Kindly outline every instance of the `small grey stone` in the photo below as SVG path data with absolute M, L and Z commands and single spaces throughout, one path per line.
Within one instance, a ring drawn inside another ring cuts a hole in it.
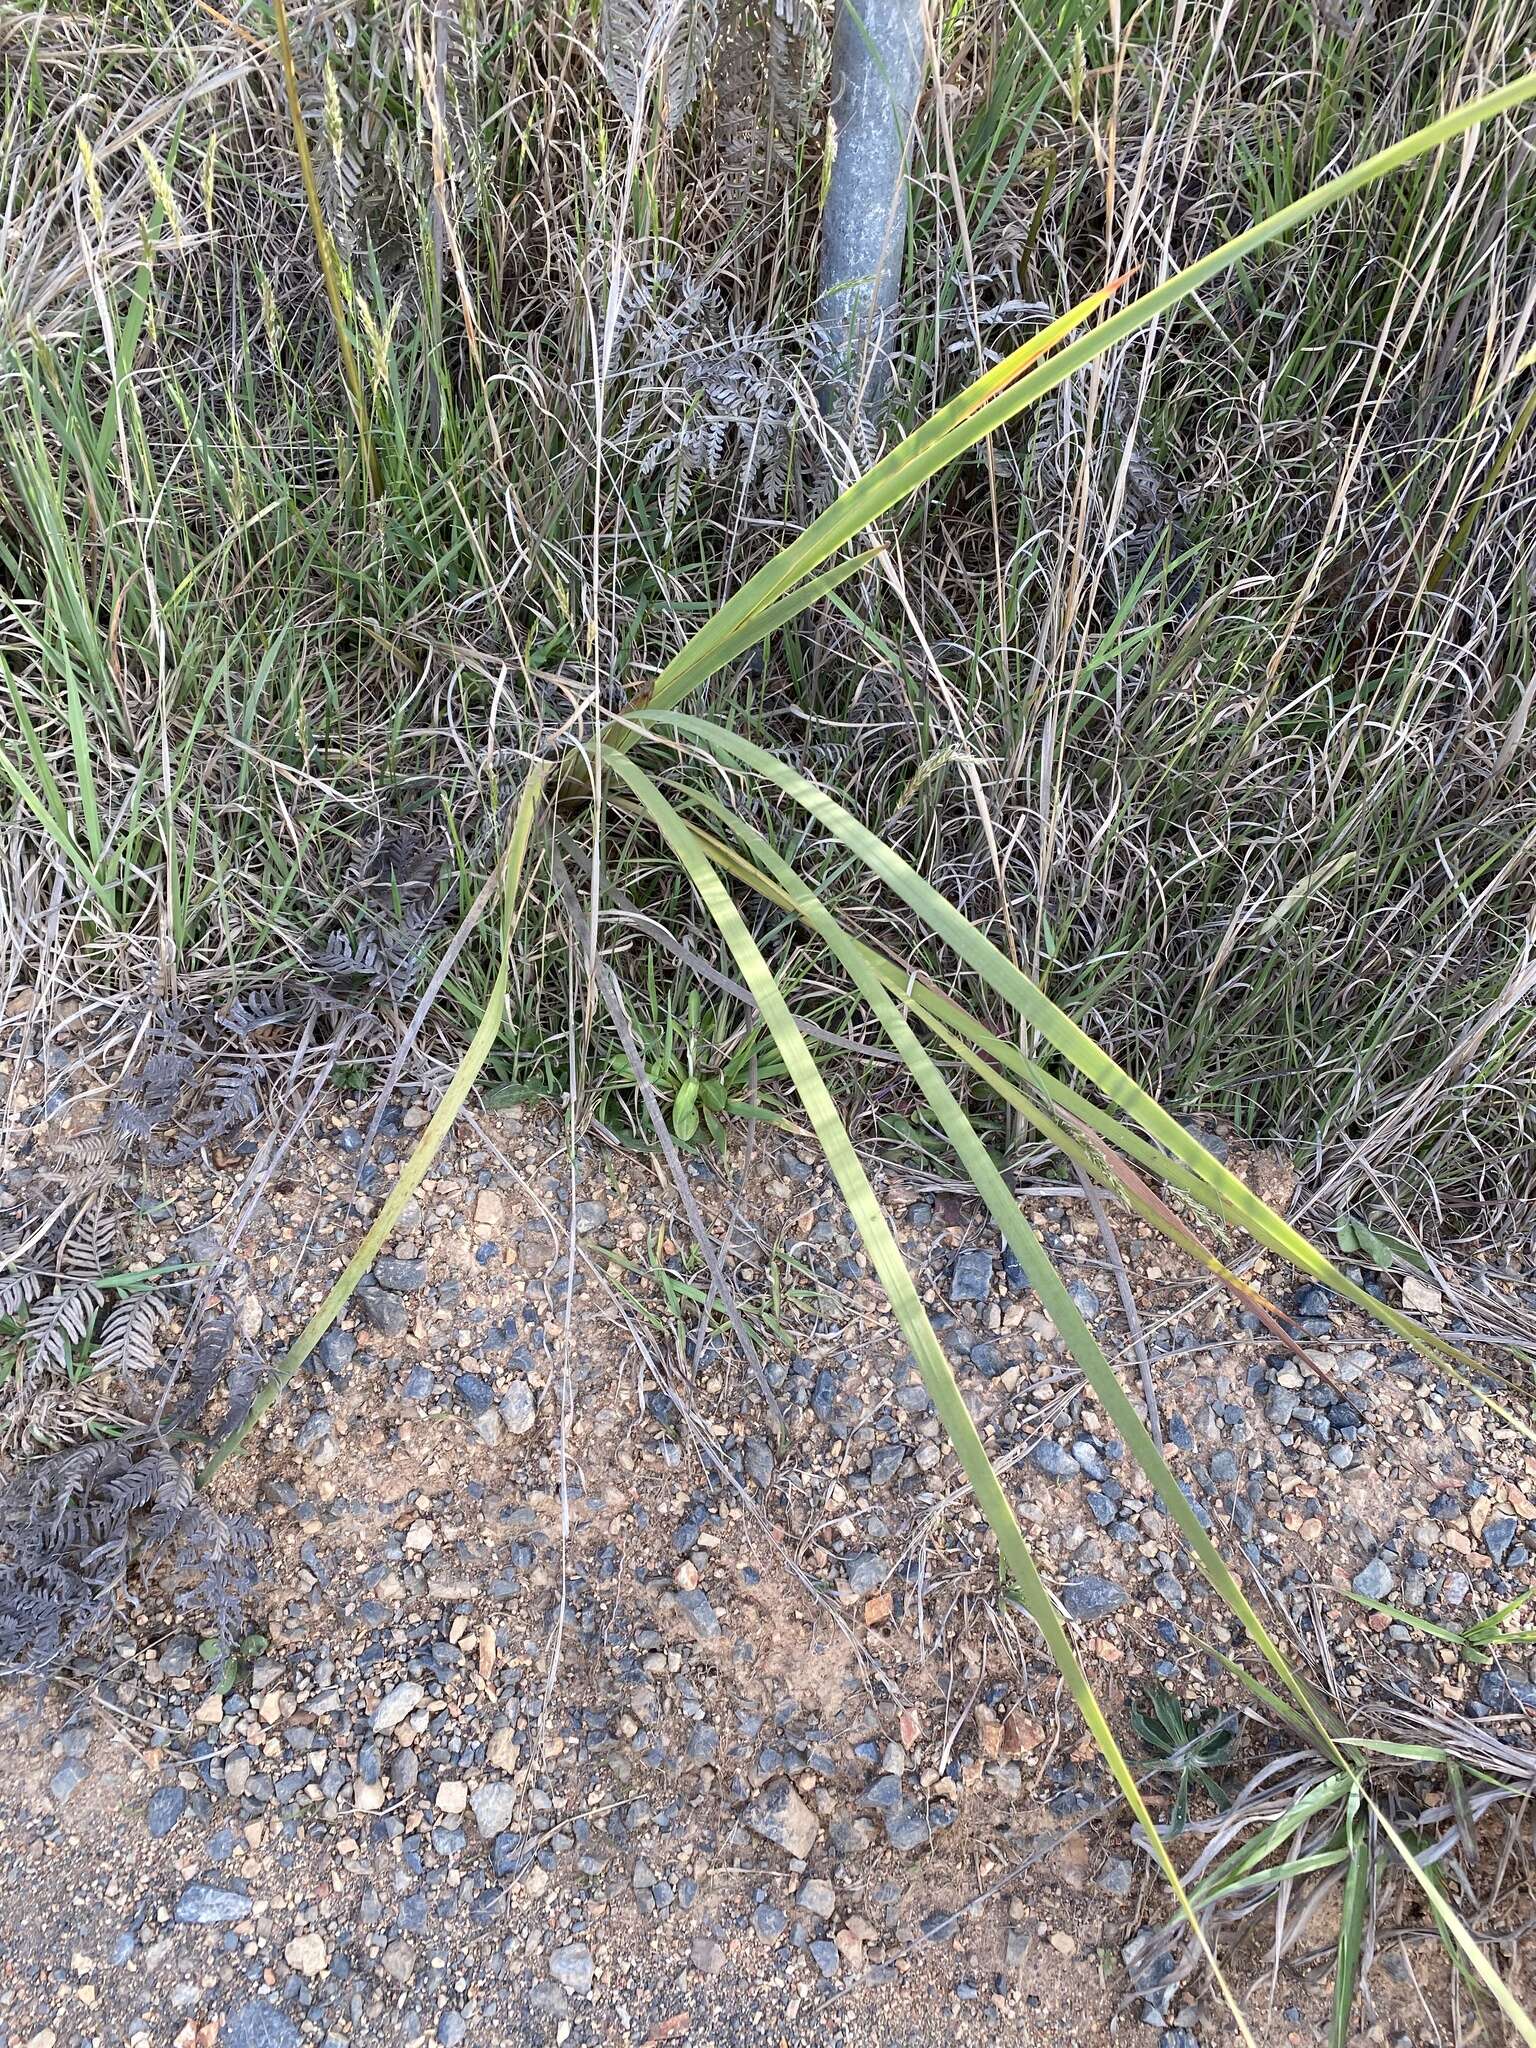
M 436 2030 L 436 2038 L 439 2048 L 457 2048 L 467 2038 L 468 2024 L 462 2013 L 455 2008 L 447 2008 L 439 2017 Z
M 193 1882 L 185 1887 L 177 1901 L 174 1911 L 174 1920 L 181 1925 L 213 1926 L 226 1924 L 247 1918 L 251 1910 L 251 1900 L 245 1893 L 200 1882 Z
M 1004 1962 L 1005 1968 L 1011 1971 L 1020 1968 L 1028 1958 L 1034 1942 L 1033 1931 L 1027 1928 L 1010 1928 L 1006 1936 Z
M 582 1201 L 575 1204 L 572 1214 L 574 1226 L 578 1236 L 586 1236 L 603 1228 L 608 1220 L 608 1210 L 604 1204 L 594 1201 Z
M 146 1826 L 151 1837 L 157 1840 L 167 1836 L 182 1818 L 186 1807 L 186 1792 L 178 1785 L 160 1787 L 151 1795 L 146 1808 Z
M 830 1918 L 836 1907 L 836 1892 L 832 1884 L 825 1879 L 808 1878 L 800 1888 L 796 1903 L 815 1918 L 823 1920 Z
M 370 1724 L 375 1733 L 385 1733 L 394 1729 L 423 1702 L 426 1696 L 425 1687 L 417 1681 L 405 1680 L 395 1685 L 374 1710 Z
M 471 1793 L 470 1804 L 482 1839 L 491 1840 L 509 1827 L 518 1810 L 519 1798 L 515 1787 L 506 1780 L 491 1780 Z
M 862 1553 L 846 1560 L 844 1567 L 847 1584 L 851 1592 L 861 1595 L 868 1595 L 877 1591 L 885 1579 L 886 1569 L 883 1560 L 873 1553 Z
M 1050 1438 L 1046 1438 L 1036 1445 L 1029 1455 L 1030 1464 L 1043 1475 L 1058 1481 L 1081 1477 L 1080 1468 L 1075 1458 L 1063 1447 Z
M 425 1259 L 382 1256 L 374 1262 L 371 1277 L 375 1285 L 393 1293 L 408 1293 L 418 1291 L 428 1284 L 428 1265 Z
M 1496 1564 L 1503 1563 L 1506 1555 L 1514 1542 L 1518 1529 L 1518 1522 L 1512 1516 L 1502 1516 L 1488 1520 L 1483 1532 L 1483 1541 L 1485 1549 Z
M 1483 1705 L 1496 1714 L 1536 1713 L 1536 1686 L 1515 1674 L 1495 1669 L 1484 1673 L 1479 1682 L 1479 1697 Z
M 1094 1878 L 1097 1887 L 1111 1897 L 1123 1898 L 1129 1895 L 1133 1884 L 1133 1866 L 1128 1860 L 1121 1858 L 1111 1858 Z
M 493 1448 L 499 1443 L 503 1425 L 500 1415 L 493 1409 L 473 1417 L 471 1428 L 473 1433 L 479 1441 Z
M 929 1818 L 922 1808 L 909 1801 L 903 1801 L 885 1815 L 885 1827 L 887 1838 L 892 1847 L 904 1853 L 910 1853 L 927 1846 L 932 1837 L 932 1828 Z
M 317 1355 L 323 1368 L 332 1373 L 340 1372 L 351 1360 L 356 1350 L 356 1340 L 352 1333 L 343 1329 L 331 1328 L 321 1340 L 317 1348 Z
M 1299 1398 L 1298 1393 L 1291 1388 L 1276 1386 L 1269 1395 L 1266 1405 L 1266 1416 L 1271 1425 L 1279 1430 L 1287 1427 L 1293 1419 Z
M 300 2037 L 298 2028 L 289 2017 L 264 2000 L 246 2000 L 230 2011 L 219 2034 L 220 2048 L 298 2048 Z
M 1091 1287 L 1079 1280 L 1073 1280 L 1067 1284 L 1067 1294 L 1085 1320 L 1090 1322 L 1101 1313 L 1101 1305 L 1098 1296 Z
M 174 1638 L 161 1649 L 158 1660 L 162 1674 L 173 1679 L 185 1676 L 190 1669 L 196 1653 L 196 1643 L 189 1637 Z
M 1124 1588 L 1101 1575 L 1088 1574 L 1064 1586 L 1060 1595 L 1062 1605 L 1070 1618 L 1080 1623 L 1092 1623 L 1106 1618 L 1125 1605 L 1128 1596 Z
M 1211 1478 L 1216 1485 L 1227 1486 L 1235 1484 L 1238 1478 L 1238 1469 L 1235 1456 L 1230 1450 L 1222 1449 L 1214 1453 L 1210 1461 Z
M 464 1402 L 472 1417 L 477 1417 L 495 1406 L 495 1391 L 490 1381 L 480 1374 L 467 1371 L 457 1375 L 454 1383 L 456 1392 Z
M 684 1618 L 694 1639 L 702 1643 L 717 1641 L 721 1635 L 721 1624 L 709 1598 L 702 1588 L 679 1591 L 675 1596 L 677 1608 Z
M 518 1436 L 525 1435 L 533 1428 L 536 1418 L 536 1404 L 533 1391 L 526 1381 L 518 1380 L 510 1388 L 500 1404 L 499 1413 L 502 1421 L 511 1434 Z
M 810 1943 L 810 1953 L 823 1977 L 829 1980 L 836 1978 L 839 1974 L 841 1957 L 835 1942 L 825 1939 L 820 1939 Z
M 409 1316 L 404 1303 L 395 1296 L 376 1286 L 366 1284 L 359 1287 L 355 1297 L 369 1326 L 381 1335 L 396 1336 L 402 1335 L 408 1326 Z
M 752 1832 L 782 1848 L 792 1857 L 802 1860 L 809 1854 L 819 1834 L 819 1825 L 814 1815 L 787 1780 L 780 1777 L 764 1786 L 747 1810 L 744 1820 Z
M 556 1982 L 542 1981 L 533 1986 L 529 1994 L 529 2009 L 534 2014 L 559 2020 L 567 2018 L 570 2011 L 569 1999 L 563 1987 Z
M 327 1451 L 334 1457 L 333 1428 L 332 1419 L 328 1411 L 321 1409 L 308 1416 L 295 1435 L 295 1449 L 315 1462 L 328 1462 Z
M 1395 1574 L 1380 1556 L 1373 1559 L 1356 1574 L 1352 1581 L 1353 1590 L 1362 1598 L 1377 1601 L 1384 1600 L 1393 1590 L 1395 1583 Z
M 980 1249 L 969 1249 L 960 1253 L 953 1265 L 950 1282 L 949 1297 L 952 1303 L 981 1302 L 987 1300 L 991 1291 L 994 1261 L 991 1252 Z
M 775 1473 L 775 1463 L 772 1451 L 766 1440 L 761 1437 L 753 1437 L 747 1442 L 744 1455 L 745 1470 L 749 1479 L 762 1488 L 766 1488 L 772 1483 Z
M 87 1766 L 77 1759 L 69 1759 L 62 1764 L 52 1777 L 49 1788 L 51 1796 L 58 1805 L 63 1806 L 88 1776 Z
M 772 1903 L 763 1903 L 756 1907 L 752 1917 L 753 1928 L 760 1938 L 766 1941 L 776 1941 L 782 1936 L 787 1925 L 787 1916 L 782 1907 Z
M 691 1944 L 690 1953 L 694 1968 L 703 1976 L 714 1977 L 724 1968 L 726 1958 L 724 1949 L 718 1941 L 707 1935 L 702 1935 L 695 1938 Z
M 549 1975 L 556 1983 L 569 1992 L 582 1996 L 591 1990 L 594 1977 L 594 1961 L 590 1948 L 584 1942 L 573 1942 L 557 1947 L 551 1954 L 549 1962 Z
M 401 1937 L 388 1942 L 381 1959 L 384 1972 L 396 1982 L 403 1985 L 410 1982 L 415 1973 L 417 1957 L 415 1948 L 411 1942 Z
M 895 1479 L 906 1457 L 905 1447 L 897 1443 L 877 1447 L 871 1455 L 870 1466 L 870 1479 L 872 1484 L 884 1486 Z

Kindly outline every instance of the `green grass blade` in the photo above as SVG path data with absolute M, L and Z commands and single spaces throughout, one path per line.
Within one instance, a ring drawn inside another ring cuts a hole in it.
M 772 974 L 723 883 L 686 821 L 634 763 L 615 755 L 608 766 L 640 801 L 663 835 L 719 929 L 755 999 L 804 1106 L 971 1488 L 997 1539 L 1008 1579 L 1042 1634 L 1122 1792 L 1144 1831 L 1245 2041 L 1252 2048 L 1252 2038 L 1154 1822 L 1130 1765 L 1121 1749 L 1039 1573 L 887 1221 L 809 1049 Z
M 387 1198 L 335 1284 L 263 1386 L 243 1423 L 215 1449 L 198 1474 L 198 1487 L 205 1487 L 234 1455 L 347 1304 L 378 1253 L 395 1230 L 404 1207 L 424 1179 L 459 1114 L 501 1029 L 510 976 L 513 931 L 522 875 L 546 773 L 542 767 L 532 771 L 520 795 L 509 841 L 498 875 L 482 897 L 481 908 L 490 902 L 498 885 L 501 893 L 501 935 L 498 968 L 475 1032 L 418 1142 L 403 1164 Z
M 1269 1632 L 1196 1515 L 1195 1509 L 1015 1200 L 1007 1183 L 915 1032 L 847 934 L 762 836 L 742 821 L 733 821 L 742 839 L 793 900 L 796 909 L 839 960 L 869 1004 L 945 1132 L 960 1161 L 1114 1427 L 1193 1550 L 1209 1582 L 1245 1628 L 1266 1661 L 1324 1742 L 1331 1741 L 1331 1726 Z M 731 815 L 712 803 L 708 807 L 728 821 Z
M 775 786 L 812 816 L 919 916 L 945 944 L 1015 1008 L 1025 1023 L 1073 1064 L 1076 1070 L 1219 1198 L 1223 1207 L 1256 1241 L 1326 1285 L 1429 1355 L 1475 1370 L 1474 1361 L 1401 1312 L 1380 1301 L 1348 1277 L 1213 1156 L 973 924 L 905 860 L 812 781 L 759 745 L 713 722 L 686 713 L 653 709 L 634 713 L 635 725 L 691 741 L 720 764 L 732 762 Z M 1506 1405 L 1482 1392 L 1481 1397 L 1500 1417 L 1532 1441 L 1536 1433 Z
M 1366 1848 L 1367 1829 L 1358 1813 L 1350 1814 L 1346 1846 L 1349 1860 L 1345 1875 L 1330 2033 L 1330 2048 L 1348 2048 L 1351 2021 L 1360 1969 L 1366 1916 L 1372 1881 L 1374 1860 Z
M 1115 284 L 1083 301 L 962 393 L 874 466 L 727 603 L 665 667 L 650 694 L 652 704 L 669 708 L 720 666 L 719 644 L 764 605 L 782 595 L 878 518 L 909 496 L 948 463 L 1106 352 L 1128 339 L 1265 245 L 1458 136 L 1536 97 L 1536 70 L 1441 116 L 1238 234 L 1072 341 L 1065 339 L 1113 295 Z M 1050 349 L 1059 350 L 1036 369 L 1027 367 Z

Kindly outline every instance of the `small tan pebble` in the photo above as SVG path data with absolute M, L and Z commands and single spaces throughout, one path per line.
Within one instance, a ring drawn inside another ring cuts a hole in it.
M 421 1554 L 430 1548 L 435 1540 L 434 1532 L 429 1524 L 424 1521 L 416 1521 L 409 1530 L 404 1540 L 404 1548 L 409 1552 Z
M 195 1711 L 193 1718 L 196 1723 L 209 1726 L 216 1725 L 223 1720 L 224 1712 L 224 1697 L 217 1693 L 212 1693 L 206 1696 Z
M 318 1977 L 326 1970 L 329 1958 L 325 1942 L 317 1932 L 307 1932 L 289 1941 L 284 1950 L 284 1958 L 290 1967 L 307 1977 Z
M 887 1591 L 880 1591 L 866 1600 L 863 1611 L 863 1616 L 866 1626 L 875 1626 L 883 1624 L 890 1619 L 893 1609 L 892 1595 Z
M 1440 1289 L 1432 1283 L 1413 1273 L 1409 1273 L 1404 1276 L 1401 1289 L 1403 1307 L 1412 1315 L 1440 1315 L 1443 1311 L 1443 1299 Z
M 684 1560 L 677 1568 L 674 1574 L 674 1582 L 679 1590 L 688 1591 L 696 1590 L 699 1584 L 699 1572 L 691 1561 Z
M 254 1341 L 259 1335 L 262 1327 L 263 1311 L 260 1299 L 255 1296 L 247 1296 L 242 1301 L 236 1313 L 236 1326 L 239 1335 L 247 1341 Z
M 487 1748 L 487 1762 L 493 1770 L 511 1772 L 517 1768 L 521 1760 L 521 1751 L 514 1729 L 503 1727 L 494 1731 Z
M 438 1810 L 450 1815 L 458 1815 L 464 1812 L 468 1803 L 468 1789 L 463 1781 L 449 1780 L 439 1785 L 435 1803 Z
M 1048 1935 L 1049 1946 L 1057 1953 L 1065 1958 L 1073 1957 L 1077 1952 L 1077 1942 L 1072 1935 L 1064 1930 L 1055 1930 Z
M 476 1228 L 492 1234 L 504 1226 L 506 1215 L 504 1197 L 495 1189 L 481 1189 L 476 1192 L 474 1203 L 474 1221 Z

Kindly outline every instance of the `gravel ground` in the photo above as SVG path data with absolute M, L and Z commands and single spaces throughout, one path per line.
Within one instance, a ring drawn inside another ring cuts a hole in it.
M 0 2042 L 262 2048 L 345 2042 L 1067 2042 L 1091 2026 L 1169 2048 L 1232 2037 L 1218 2006 L 1192 1982 L 1171 2000 L 1131 1995 L 1119 1950 L 1163 1906 L 1073 1713 L 1029 1625 L 998 1609 L 991 1547 L 822 1170 L 776 1138 L 723 1165 L 694 1157 L 689 1169 L 746 1316 L 760 1375 L 725 1324 L 672 1189 L 651 1162 L 593 1145 L 569 1159 L 554 1126 L 517 1111 L 465 1120 L 345 1318 L 219 1487 L 267 1531 L 250 1637 L 228 1658 L 149 1594 L 106 1653 L 67 1686 L 0 1699 L 12 1763 L 1 1799 Z M 1260 1266 L 1252 1275 L 1293 1314 L 1305 1366 L 1168 1249 L 1119 1219 L 1108 1245 L 1082 1202 L 1042 1193 L 1025 1204 L 1133 1385 L 1142 1351 L 1175 1471 L 1302 1644 L 1325 1633 L 1340 1698 L 1438 1698 L 1523 1740 L 1536 1716 L 1532 1672 L 1517 1663 L 1478 1669 L 1343 1593 L 1347 1589 L 1449 1622 L 1485 1612 L 1533 1582 L 1536 1464 L 1520 1434 L 1325 1295 Z M 1224 1625 L 1202 1597 L 1179 1540 L 1096 1412 L 1053 1329 L 981 1218 L 952 1197 L 890 1186 L 886 1193 L 987 1440 L 1106 1700 L 1157 1677 L 1186 1697 L 1220 1697 Z M 143 1262 L 190 1253 L 212 1263 L 199 1312 L 222 1310 L 274 1357 L 329 1285 L 426 1114 L 407 1108 L 370 1154 L 354 1107 L 337 1101 L 249 1204 L 239 1168 L 180 1177 L 145 1204 Z M 1387 1955 L 1368 2039 L 1416 2042 L 1446 1991 L 1432 1947 Z M 1326 2024 L 1330 1953 L 1257 1989 L 1266 2042 L 1314 2042 Z

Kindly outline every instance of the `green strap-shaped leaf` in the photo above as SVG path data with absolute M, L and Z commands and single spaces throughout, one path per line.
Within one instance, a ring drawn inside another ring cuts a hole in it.
M 921 918 L 938 937 L 1014 1007 L 1026 1024 L 1067 1058 L 1086 1079 L 1204 1184 L 1226 1213 L 1266 1248 L 1323 1282 L 1403 1338 L 1441 1360 L 1461 1358 L 1469 1368 L 1476 1363 L 1406 1315 L 1366 1292 L 1214 1157 L 1010 959 L 904 859 L 811 780 L 756 743 L 693 714 L 652 710 L 634 713 L 636 725 L 691 741 L 721 764 L 734 763 L 775 786 L 814 817 Z M 1536 1432 L 1510 1408 L 1478 1388 L 1481 1398 L 1506 1422 L 1534 1441 Z
M 654 820 L 722 934 L 784 1060 L 923 1379 L 978 1502 L 997 1539 L 1008 1579 L 1041 1632 L 1122 1792 L 1140 1824 L 1201 1947 L 1244 2040 L 1252 2048 L 1252 2038 L 1121 1749 L 1040 1575 L 886 1218 L 808 1046 L 769 967 L 698 838 L 682 816 L 636 764 L 616 755 L 607 764 Z
M 729 656 L 722 651 L 767 604 L 785 596 L 838 550 L 980 439 L 1002 426 L 1103 354 L 1128 339 L 1262 247 L 1411 162 L 1536 96 L 1536 71 L 1458 107 L 1251 226 L 1073 340 L 1068 340 L 1119 288 L 1113 283 L 1061 316 L 932 416 L 838 498 L 809 528 L 747 582 L 685 645 L 658 677 L 650 699 L 659 708 L 674 705 L 718 669 Z M 608 742 L 622 751 L 628 742 L 616 733 Z
M 418 1142 L 402 1166 L 393 1187 L 339 1278 L 261 1389 L 244 1421 L 208 1458 L 198 1475 L 198 1487 L 205 1487 L 241 1445 L 345 1307 L 380 1250 L 396 1228 L 403 1209 L 428 1172 L 459 1113 L 501 1029 L 510 976 L 512 936 L 522 874 L 547 770 L 536 766 L 522 790 L 500 872 L 501 932 L 497 972 L 473 1037 Z

